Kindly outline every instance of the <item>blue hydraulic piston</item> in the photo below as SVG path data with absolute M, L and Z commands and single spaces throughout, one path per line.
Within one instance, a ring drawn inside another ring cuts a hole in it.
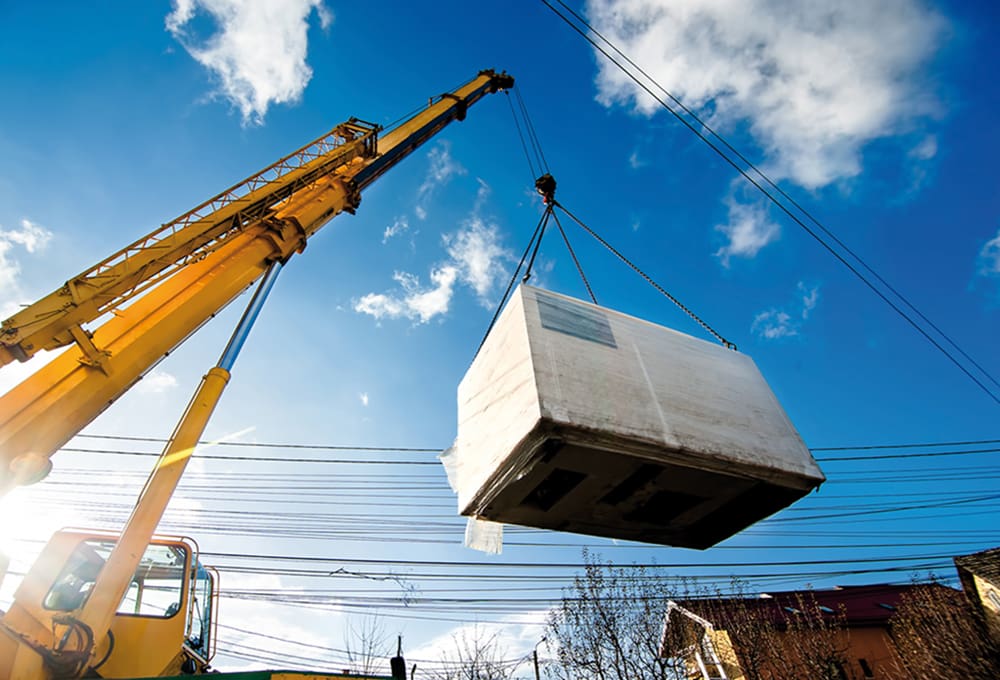
M 257 318 L 262 307 L 282 267 L 282 263 L 276 260 L 272 262 L 260 282 L 250 302 L 244 312 L 217 365 L 220 368 L 230 371 Z

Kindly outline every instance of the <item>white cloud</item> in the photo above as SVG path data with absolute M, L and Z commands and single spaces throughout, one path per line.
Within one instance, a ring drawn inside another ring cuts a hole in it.
M 819 287 L 817 286 L 810 288 L 802 282 L 798 282 L 797 288 L 802 296 L 802 318 L 807 319 L 812 310 L 816 307 L 819 297 Z
M 476 178 L 478 185 L 476 199 L 474 204 L 473 213 L 478 214 L 489 198 L 491 196 L 492 190 L 489 184 L 481 178 Z
M 370 315 L 377 319 L 390 318 L 406 318 L 426 323 L 436 316 L 444 314 L 448 311 L 454 290 L 454 285 L 458 276 L 458 269 L 452 265 L 431 270 L 431 286 L 421 286 L 418 276 L 403 272 L 396 272 L 393 277 L 402 288 L 401 295 L 391 295 L 370 293 L 363 296 L 354 303 L 355 311 Z
M 927 135 L 913 148 L 908 153 L 908 171 L 910 178 L 909 186 L 902 197 L 906 198 L 919 192 L 927 182 L 931 174 L 932 162 L 938 153 L 938 145 L 936 135 Z
M 39 252 L 44 249 L 52 238 L 52 233 L 43 227 L 26 219 L 21 219 L 21 229 L 9 230 L 0 230 L 0 241 L 7 241 L 14 244 L 22 245 L 28 253 L 34 253 Z
M 358 396 L 363 406 L 366 407 L 369 405 L 369 394 L 366 392 L 361 392 Z
M 166 18 L 166 28 L 183 46 L 192 57 L 211 72 L 218 82 L 218 92 L 240 110 L 244 123 L 261 124 L 271 104 L 297 103 L 313 73 L 306 62 L 309 22 L 314 9 L 322 28 L 326 29 L 334 18 L 321 0 L 174 0 L 173 10 Z M 196 35 L 194 26 L 200 15 L 210 17 L 217 31 L 209 36 Z
M 911 150 L 909 155 L 915 159 L 926 161 L 935 157 L 938 150 L 937 138 L 933 135 L 928 135 L 915 147 Z
M 447 183 L 453 177 L 467 174 L 466 169 L 451 156 L 451 148 L 449 143 L 445 141 L 440 141 L 428 152 L 429 168 L 424 181 L 418 190 L 417 202 L 414 211 L 419 220 L 424 220 L 427 216 L 427 207 L 430 199 L 436 190 Z
M 783 309 L 773 308 L 759 313 L 755 316 L 751 326 L 751 332 L 762 338 L 771 340 L 799 335 L 802 325 L 808 318 L 817 305 L 819 298 L 819 286 L 809 286 L 800 281 L 797 285 L 798 298 L 790 307 Z
M 446 236 L 447 252 L 458 267 L 462 281 L 472 286 L 481 301 L 486 301 L 495 283 L 503 274 L 503 262 L 510 257 L 510 253 L 500 245 L 498 232 L 495 227 L 486 223 L 480 217 L 472 217 L 461 230 L 453 235 Z
M 354 301 L 354 311 L 370 315 L 379 320 L 404 318 L 423 323 L 448 312 L 457 283 L 472 287 L 482 304 L 487 304 L 488 296 L 503 273 L 502 263 L 511 257 L 510 252 L 500 245 L 498 228 L 474 215 L 468 219 L 458 231 L 442 237 L 449 258 L 431 269 L 430 285 L 422 285 L 418 277 L 408 272 L 395 272 L 393 278 L 399 285 L 399 291 L 391 294 L 369 293 Z
M 728 267 L 732 256 L 752 258 L 765 246 L 779 237 L 781 228 L 770 219 L 767 203 L 763 200 L 750 203 L 741 202 L 737 197 L 730 195 L 725 201 L 728 207 L 728 223 L 718 225 L 714 228 L 722 233 L 728 238 L 728 243 L 715 252 L 716 256 L 720 258 L 724 266 Z
M 409 222 L 406 216 L 396 218 L 391 226 L 385 228 L 382 240 L 383 244 L 388 242 L 388 240 L 408 230 L 409 228 Z
M 773 309 L 756 314 L 750 330 L 762 338 L 773 339 L 797 335 L 798 328 L 788 313 Z
M 52 232 L 27 219 L 22 219 L 19 228 L 11 229 L 0 228 L 0 318 L 7 318 L 19 309 L 20 298 L 23 293 L 20 286 L 20 262 L 11 255 L 15 248 L 20 247 L 29 254 L 40 253 L 45 249 L 52 237 Z
M 163 393 L 176 387 L 178 382 L 175 376 L 163 370 L 156 368 L 145 375 L 136 387 L 138 392 L 147 394 L 156 393 Z
M 589 0 L 587 10 L 591 23 L 686 105 L 707 115 L 712 126 L 731 129 L 744 122 L 766 154 L 766 168 L 776 179 L 786 178 L 812 189 L 861 173 L 861 148 L 869 141 L 902 133 L 914 120 L 933 113 L 936 105 L 925 93 L 918 72 L 940 42 L 947 26 L 943 18 L 916 0 L 831 0 L 827 2 L 794 3 L 783 0 Z M 599 58 L 598 99 L 605 104 L 630 104 L 646 115 L 659 110 L 659 105 L 639 90 L 619 69 Z
M 997 235 L 993 238 L 985 243 L 981 249 L 979 255 L 979 274 L 986 276 L 996 276 L 1000 275 L 1000 230 L 998 230 Z

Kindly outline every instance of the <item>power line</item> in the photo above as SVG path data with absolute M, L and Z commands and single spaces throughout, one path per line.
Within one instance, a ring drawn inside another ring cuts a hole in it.
M 400 453 L 439 453 L 448 447 L 424 447 L 329 444 L 309 444 L 286 442 L 244 442 L 203 440 L 198 445 L 240 448 L 252 448 L 328 451 L 346 451 Z M 809 448 L 813 453 L 826 452 L 838 452 L 960 447 L 1000 444 L 1000 438 L 934 442 L 910 442 L 894 444 L 868 444 L 816 447 Z M 199 458 L 243 460 L 258 460 L 268 462 L 339 462 L 352 463 L 357 462 L 352 460 L 339 461 L 335 460 L 305 459 L 279 457 L 217 456 L 199 454 Z M 78 438 L 165 444 L 168 440 L 164 438 L 100 434 L 77 434 Z M 79 448 L 64 448 L 60 450 L 71 452 L 152 456 L 159 454 L 150 452 Z M 917 458 L 922 455 L 937 456 L 956 456 L 998 452 L 996 448 L 969 451 L 959 450 L 942 451 L 923 454 L 907 454 Z M 816 457 L 821 462 L 848 460 L 876 460 L 903 457 L 897 454 L 886 454 L 850 458 Z M 368 464 L 388 461 L 356 461 Z M 426 464 L 426 461 L 413 461 L 418 464 Z M 394 464 L 407 461 L 390 461 Z
M 818 462 L 840 462 L 845 461 L 903 459 L 931 457 L 942 457 L 955 456 L 974 455 L 1000 452 L 1000 448 L 989 448 L 987 449 L 981 449 L 961 451 L 951 451 L 929 452 L 886 454 L 871 456 L 866 455 L 856 456 L 817 457 Z
M 392 465 L 441 466 L 437 461 L 376 460 L 350 459 L 327 459 L 251 456 L 231 456 L 199 453 L 195 455 L 199 460 L 248 461 L 329 464 Z M 145 457 L 157 457 L 161 454 L 151 452 L 127 451 L 108 449 L 95 449 L 68 447 L 63 447 L 60 451 L 80 453 Z
M 347 445 L 249 442 L 201 440 L 197 443 L 204 446 L 270 448 L 339 451 L 407 452 L 439 453 L 445 449 L 441 448 Z M 82 433 L 75 436 L 82 438 L 146 442 L 161 444 L 168 442 L 165 438 Z
M 950 441 L 927 443 L 929 442 L 913 443 L 891 444 L 861 445 L 824 447 L 811 447 L 811 452 L 828 451 L 845 451 L 868 450 L 900 449 L 917 448 L 944 447 L 969 446 L 993 444 L 1000 444 L 1000 439 L 987 439 L 983 440 Z
M 330 459 L 272 456 L 226 455 L 199 453 L 195 456 L 201 460 L 327 464 L 378 465 L 388 465 L 392 466 L 405 465 L 441 467 L 439 462 L 430 460 L 366 459 Z M 817 462 L 833 462 L 863 460 L 870 461 L 906 458 L 963 456 L 998 452 L 1000 449 L 983 449 L 979 450 L 930 452 L 907 454 L 888 454 L 865 456 L 817 457 Z M 113 455 L 156 458 L 161 454 L 155 452 L 114 449 L 104 449 L 73 447 L 63 447 L 60 451 L 71 453 L 83 453 L 101 455 Z M 440 452 L 440 449 L 385 449 L 373 447 L 366 449 L 355 449 L 375 452 L 412 451 Z M 335 450 L 351 450 L 351 447 L 324 447 Z M 298 448 L 313 448 L 301 444 Z M 282 448 L 280 444 L 272 448 Z
M 574 562 L 492 562 L 394 559 L 372 558 L 323 557 L 299 555 L 259 554 L 205 551 L 201 554 L 215 558 L 250 559 L 255 561 L 324 564 L 341 564 L 400 567 L 436 567 L 496 569 L 581 569 L 585 564 Z M 678 563 L 659 562 L 620 564 L 614 567 L 626 570 L 655 570 L 685 568 L 731 568 L 735 566 L 752 567 L 803 566 L 911 561 L 924 560 L 949 560 L 953 556 L 946 554 L 901 556 L 897 557 L 870 557 L 842 559 L 743 562 L 721 564 L 704 562 Z M 328 569 L 325 574 L 331 575 Z
M 864 269 L 870 272 L 884 287 L 950 344 L 991 382 L 1000 385 L 998 381 L 946 334 L 934 324 L 907 299 L 875 272 L 866 262 L 850 249 L 814 216 L 789 197 L 762 171 L 736 150 L 723 138 L 599 32 L 562 0 L 555 0 L 573 16 L 586 30 L 581 28 L 547 0 L 540 0 L 544 5 L 606 58 L 702 141 L 791 220 L 801 228 L 853 274 L 868 288 L 947 358 L 995 402 L 1000 405 L 1000 397 L 978 378 L 911 316 L 852 264 L 780 199 L 749 174 L 748 169 L 761 178 L 763 182 L 774 189 Z M 690 122 L 592 38 L 588 32 L 599 37 L 604 43 L 653 84 L 698 124 Z M 705 134 L 702 129 L 729 149 L 747 168 L 742 167 Z

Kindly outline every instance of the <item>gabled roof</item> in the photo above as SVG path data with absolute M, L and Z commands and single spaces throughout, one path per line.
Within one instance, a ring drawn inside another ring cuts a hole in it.
M 898 607 L 905 594 L 915 588 L 926 586 L 874 584 L 859 586 L 839 586 L 832 589 L 787 591 L 764 593 L 755 598 L 724 598 L 701 601 L 686 602 L 685 606 L 705 616 L 712 607 L 742 606 L 765 611 L 777 625 L 784 625 L 795 610 L 805 605 L 815 605 L 832 620 L 844 614 L 848 627 L 885 626 Z M 942 585 L 937 586 L 949 590 L 956 596 L 960 596 L 959 591 Z M 706 618 L 712 619 L 710 613 Z
M 988 581 L 996 587 L 1000 589 L 1000 547 L 967 555 L 955 557 L 954 561 L 959 572 L 959 576 L 967 587 L 964 571 L 975 575 Z

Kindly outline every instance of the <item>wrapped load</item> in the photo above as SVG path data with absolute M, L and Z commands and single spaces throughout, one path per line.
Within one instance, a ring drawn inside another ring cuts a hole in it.
M 824 482 L 824 476 L 751 359 L 741 353 L 589 303 L 522 285 L 505 308 L 458 388 L 458 431 L 454 447 L 444 457 L 461 514 L 494 522 L 700 549 L 712 546 L 799 499 Z

